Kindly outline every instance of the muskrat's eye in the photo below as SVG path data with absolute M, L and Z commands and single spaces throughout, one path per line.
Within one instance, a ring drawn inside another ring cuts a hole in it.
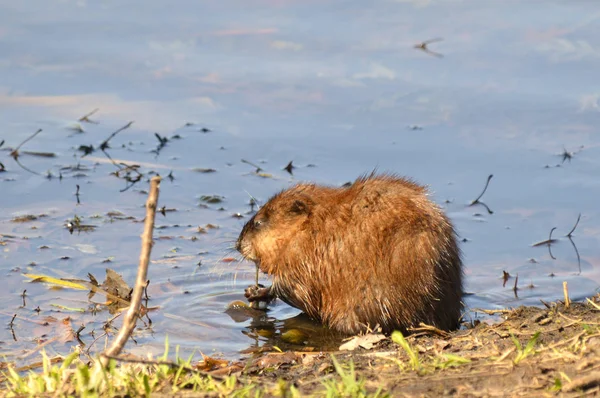
M 254 226 L 255 228 L 259 228 L 265 223 L 261 220 L 255 220 L 254 222 Z

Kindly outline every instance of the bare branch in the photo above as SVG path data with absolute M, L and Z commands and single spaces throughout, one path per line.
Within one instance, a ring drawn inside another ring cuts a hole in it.
M 19 149 L 26 143 L 32 139 L 41 132 L 42 132 L 42 129 L 38 129 L 38 130 L 19 144 L 17 148 L 13 150 L 10 154 L 16 161 L 19 155 Z
M 96 121 L 93 121 L 88 118 L 100 110 L 97 108 L 92 111 L 86 114 L 77 120 L 80 122 L 85 122 L 93 124 L 100 124 Z
M 248 164 L 256 168 L 256 173 L 258 173 L 262 171 L 263 169 L 255 164 L 251 162 L 244 159 L 241 159 L 241 162 L 244 163 Z
M 136 324 L 137 319 L 140 315 L 140 311 L 142 296 L 146 285 L 148 268 L 153 241 L 152 239 L 161 178 L 157 176 L 151 179 L 149 193 L 146 205 L 146 214 L 144 227 L 144 231 L 142 235 L 142 245 L 136 281 L 131 299 L 131 303 L 125 315 L 121 329 L 110 347 L 101 355 L 101 362 L 105 368 L 109 361 L 109 357 L 118 356 L 131 336 Z
M 490 181 L 493 177 L 493 174 L 490 174 L 488 177 L 484 188 L 480 195 L 474 200 L 472 201 L 470 205 L 473 205 L 481 202 L 479 201 L 485 193 L 489 185 Z
M 135 122 L 131 121 L 125 125 L 114 132 L 105 140 L 101 143 L 100 148 L 100 149 L 104 150 L 108 148 L 109 146 L 108 144 L 110 140 L 120 132 L 124 130 L 129 128 Z
M 570 238 L 577 227 L 581 217 L 581 213 L 579 213 L 577 220 L 575 224 L 569 233 L 566 235 L 565 236 Z

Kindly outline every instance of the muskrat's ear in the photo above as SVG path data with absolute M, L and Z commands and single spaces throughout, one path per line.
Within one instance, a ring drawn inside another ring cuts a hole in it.
M 295 200 L 292 204 L 291 209 L 290 207 L 290 212 L 296 214 L 304 214 L 309 213 L 309 207 L 308 203 L 305 202 L 300 200 Z

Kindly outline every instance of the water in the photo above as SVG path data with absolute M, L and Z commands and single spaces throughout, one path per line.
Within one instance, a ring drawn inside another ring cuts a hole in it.
M 374 169 L 398 172 L 431 186 L 433 199 L 445 207 L 461 235 L 466 269 L 467 306 L 474 309 L 537 304 L 562 297 L 562 282 L 567 280 L 573 300 L 595 294 L 600 280 L 599 219 L 600 86 L 596 77 L 600 62 L 600 13 L 592 2 L 377 1 L 366 4 L 356 1 L 178 2 L 175 6 L 151 0 L 143 3 L 32 0 L 26 3 L 0 1 L 0 142 L 13 149 L 39 128 L 44 130 L 20 150 L 54 152 L 57 157 L 45 158 L 22 154 L 18 160 L 37 175 L 20 168 L 5 150 L 0 155 L 6 171 L 0 174 L 0 272 L 5 280 L 0 318 L 5 326 L 18 314 L 13 326 L 0 329 L 0 349 L 12 359 L 25 359 L 39 344 L 56 337 L 45 346 L 48 351 L 64 353 L 76 343 L 61 326 L 64 317 L 73 329 L 86 325 L 80 336 L 92 353 L 103 347 L 102 326 L 112 315 L 102 306 L 94 316 L 85 291 L 51 289 L 45 284 L 32 284 L 23 272 L 84 279 L 90 272 L 102 282 L 106 266 L 118 271 L 131 284 L 135 278 L 148 176 L 153 172 L 176 177 L 163 180 L 159 206 L 177 210 L 158 216 L 150 274 L 151 326 L 141 324 L 131 351 L 162 353 L 165 336 L 185 354 L 195 350 L 232 359 L 269 339 L 251 331 L 266 321 L 224 313 L 229 302 L 243 299 L 243 289 L 253 281 L 254 268 L 230 250 L 250 210 L 250 195 L 261 201 L 298 180 L 340 185 Z M 115 160 L 139 165 L 145 179 L 132 186 L 112 174 L 118 169 L 100 150 L 83 157 L 80 145 L 99 146 L 110 134 L 131 121 L 135 123 L 111 139 L 108 154 Z M 281 303 L 268 314 L 267 324 L 280 328 L 299 312 Z M 96 229 L 71 235 L 64 223 L 76 216 Z M 482 200 L 493 212 L 468 204 L 479 195 L 489 174 L 494 176 Z M 30 214 L 47 216 L 27 223 L 12 223 L 13 217 Z M 202 195 L 221 195 L 223 203 L 202 205 Z M 546 246 L 531 246 L 546 239 L 554 226 L 552 256 Z M 172 139 L 157 154 L 155 133 Z M 516 297 L 513 277 L 503 287 L 502 270 L 519 277 Z M 581 213 L 581 220 L 573 235 L 577 253 L 566 236 Z M 260 166 L 270 178 L 259 177 L 243 159 Z M 77 120 L 97 108 L 90 124 Z M 282 170 L 290 160 L 296 167 L 293 176 Z M 426 47 L 433 55 L 413 46 L 437 38 Z M 134 219 L 118 219 L 108 213 L 116 211 Z M 216 172 L 200 173 L 193 168 L 213 168 Z M 201 235 L 198 226 L 216 225 Z M 52 315 L 48 326 L 39 324 Z

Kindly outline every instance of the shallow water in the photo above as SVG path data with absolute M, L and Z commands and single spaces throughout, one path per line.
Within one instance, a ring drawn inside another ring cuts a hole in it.
M 54 152 L 55 158 L 20 155 L 19 162 L 39 175 L 24 170 L 3 150 L 0 157 L 7 170 L 0 174 L 0 271 L 4 279 L 0 317 L 5 326 L 18 313 L 12 327 L 0 328 L 0 351 L 21 360 L 41 342 L 62 336 L 45 347 L 63 354 L 76 342 L 65 336 L 60 321 L 69 316 L 73 329 L 86 325 L 80 336 L 92 352 L 102 347 L 104 338 L 92 345 L 110 314 L 104 309 L 92 315 L 86 291 L 50 289 L 47 285 L 29 283 L 23 272 L 85 279 L 90 272 L 102 282 L 106 266 L 118 271 L 131 284 L 135 276 L 149 172 L 175 176 L 161 184 L 160 205 L 175 210 L 157 218 L 149 286 L 152 326 L 139 329 L 132 351 L 162 353 L 165 335 L 186 354 L 194 350 L 235 359 L 245 349 L 265 344 L 269 337 L 257 336 L 253 329 L 280 327 L 299 311 L 280 303 L 269 312 L 270 321 L 231 317 L 224 312 L 228 303 L 243 298 L 243 289 L 253 281 L 253 264 L 229 261 L 229 257 L 240 258 L 230 249 L 248 215 L 250 195 L 261 201 L 298 180 L 340 185 L 374 169 L 405 174 L 431 187 L 434 199 L 447 210 L 463 240 L 468 308 L 490 308 L 531 304 L 562 298 L 562 282 L 567 280 L 571 297 L 576 300 L 596 293 L 600 279 L 600 231 L 598 201 L 600 190 L 600 88 L 597 77 L 600 61 L 600 13 L 591 1 L 500 2 L 407 0 L 371 2 L 341 1 L 180 2 L 170 5 L 150 0 L 141 5 L 79 1 L 0 2 L 0 142 L 13 149 L 39 128 L 41 132 L 20 150 Z M 111 139 L 108 154 L 115 160 L 139 165 L 145 180 L 123 191 L 129 184 L 111 174 L 117 169 L 100 150 L 83 157 L 80 145 L 99 146 L 112 132 L 134 120 L 134 124 Z M 96 229 L 70 234 L 64 223 L 76 215 Z M 494 213 L 481 206 L 467 206 L 482 190 L 488 174 L 495 175 L 482 199 Z M 164 137 L 178 135 L 156 154 L 155 132 Z M 28 214 L 47 216 L 31 222 L 15 223 L 12 218 Z M 554 226 L 552 250 L 531 245 L 546 239 Z M 221 195 L 223 203 L 202 205 L 202 195 Z M 513 277 L 503 288 L 502 270 L 519 277 L 516 296 Z M 582 218 L 572 237 L 577 251 L 566 237 L 580 213 Z M 428 44 L 429 54 L 413 45 L 434 38 L 444 39 Z M 270 177 L 259 177 L 244 159 L 261 167 Z M 291 160 L 295 166 L 293 177 L 281 169 Z M 76 121 L 98 107 L 90 123 Z M 218 225 L 201 235 L 197 226 Z M 200 173 L 193 168 L 214 168 L 216 173 Z M 109 216 L 116 210 L 135 220 Z M 80 185 L 80 205 L 76 200 L 76 185 Z M 58 319 L 41 326 L 48 315 Z

